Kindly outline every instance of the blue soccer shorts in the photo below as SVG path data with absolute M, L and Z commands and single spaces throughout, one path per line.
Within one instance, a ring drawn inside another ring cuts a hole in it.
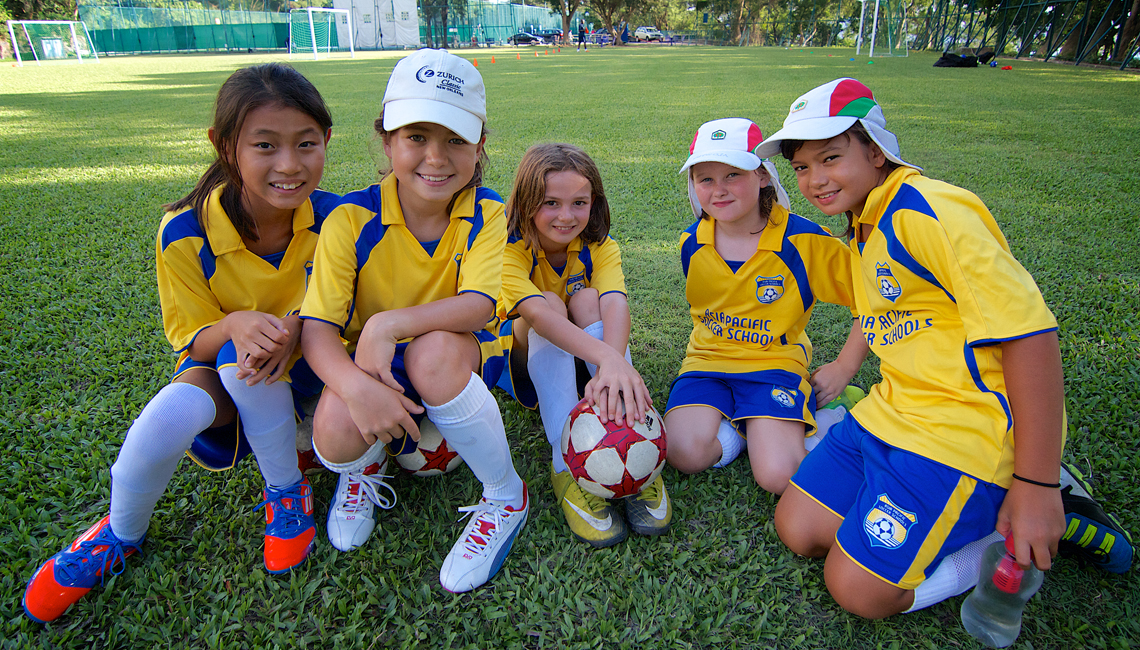
M 838 548 L 864 569 L 887 582 L 904 589 L 913 589 L 925 580 L 945 556 L 995 531 L 997 514 L 1007 491 L 1002 487 L 982 481 L 924 457 L 887 445 L 865 429 L 849 413 L 803 461 L 790 483 L 843 519 L 835 538 Z
M 746 373 L 687 372 L 674 379 L 665 411 L 687 406 L 705 406 L 715 409 L 742 430 L 742 420 L 750 418 L 765 418 L 803 422 L 809 431 L 814 429 L 815 396 L 808 381 L 794 373 L 776 370 Z

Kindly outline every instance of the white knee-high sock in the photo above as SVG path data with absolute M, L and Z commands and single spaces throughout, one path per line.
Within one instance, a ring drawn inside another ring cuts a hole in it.
M 583 331 L 600 341 L 603 341 L 604 329 L 603 322 L 599 320 L 583 328 Z M 596 375 L 597 370 L 597 366 L 587 361 L 585 363 L 591 376 Z M 625 358 L 632 366 L 632 361 L 629 347 L 627 346 L 625 353 Z
M 162 388 L 144 408 L 129 430 L 117 459 L 111 469 L 112 481 L 110 512 L 111 528 L 121 540 L 135 542 L 141 540 L 146 533 L 153 510 L 172 476 L 180 458 L 191 445 L 195 437 L 209 426 L 215 417 L 215 405 L 208 393 L 196 386 L 186 383 L 172 383 Z
M 561 451 L 562 431 L 568 416 L 579 400 L 576 386 L 574 357 L 532 330 L 528 334 L 528 370 L 538 398 L 540 414 L 548 441 L 552 448 L 552 462 L 555 473 L 568 470 Z
M 478 375 L 473 372 L 468 383 L 458 396 L 443 405 L 434 406 L 424 403 L 427 415 L 436 425 L 442 436 L 464 461 L 483 485 L 483 497 L 489 500 L 506 501 L 511 507 L 520 507 L 524 501 L 524 484 L 514 468 L 502 418 L 496 401 Z
M 733 461 L 740 453 L 746 445 L 745 439 L 740 436 L 737 430 L 728 419 L 722 418 L 719 425 L 717 433 L 717 439 L 722 448 L 722 453 L 721 458 L 712 466 L 715 468 L 721 468 L 725 467 Z
M 302 476 L 297 464 L 296 445 L 296 424 L 291 389 L 288 383 L 279 381 L 267 386 L 264 381 L 252 386 L 246 385 L 245 381 L 236 378 L 237 366 L 227 366 L 218 371 L 222 382 L 238 410 L 244 432 L 268 486 L 276 488 L 283 488 L 299 482 Z
M 987 547 L 1003 538 L 999 533 L 995 532 L 971 543 L 944 558 L 932 574 L 914 590 L 914 603 L 904 613 L 914 612 L 963 593 L 977 584 L 982 555 Z

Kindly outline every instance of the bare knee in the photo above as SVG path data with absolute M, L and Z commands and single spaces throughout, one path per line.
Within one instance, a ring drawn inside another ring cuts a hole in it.
M 599 292 L 593 288 L 581 288 L 571 296 L 569 303 L 569 317 L 581 328 L 601 320 L 600 297 Z
M 829 552 L 834 542 L 834 534 L 842 520 L 813 500 L 796 487 L 792 486 L 782 495 L 775 510 L 774 523 L 779 539 L 793 552 L 804 557 L 825 557 Z
M 722 450 L 719 442 L 716 438 L 716 429 L 705 426 L 697 419 L 690 417 L 665 417 L 665 430 L 671 432 L 668 439 L 667 462 L 681 473 L 693 474 L 706 470 L 714 464 L 720 457 Z M 685 416 L 687 409 L 678 409 L 675 413 Z
M 432 331 L 418 337 L 409 344 L 404 353 L 405 370 L 412 384 L 426 403 L 437 405 L 446 403 L 458 395 L 470 381 L 471 373 L 479 369 L 480 353 L 474 338 L 468 334 L 442 331 Z
M 325 389 L 313 415 L 313 447 L 322 458 L 333 463 L 345 463 L 350 462 L 362 456 L 369 446 L 364 440 L 343 401 L 333 391 Z
M 869 619 L 880 619 L 900 613 L 909 608 L 913 602 L 913 591 L 903 589 L 889 583 L 872 574 L 857 564 L 843 553 L 835 553 L 829 557 L 825 566 L 825 581 L 830 594 L 842 608 L 852 614 Z
M 758 459 L 750 458 L 754 480 L 763 489 L 779 496 L 785 492 L 802 459 L 793 455 L 784 455 L 770 454 Z

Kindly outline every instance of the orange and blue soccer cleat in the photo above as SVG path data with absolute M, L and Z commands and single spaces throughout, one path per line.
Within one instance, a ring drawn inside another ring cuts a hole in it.
M 108 514 L 71 544 L 55 555 L 39 568 L 28 583 L 22 603 L 26 616 L 41 624 L 55 620 L 97 584 L 102 584 L 107 569 L 116 575 L 125 570 L 125 558 L 139 551 L 140 540 L 135 543 L 125 542 L 117 537 L 111 529 Z
M 307 479 L 303 478 L 298 483 L 278 489 L 267 486 L 264 492 L 265 499 L 257 508 L 266 508 L 266 518 L 264 560 L 266 568 L 270 573 L 277 574 L 285 573 L 300 565 L 314 547 L 315 532 L 312 491 Z

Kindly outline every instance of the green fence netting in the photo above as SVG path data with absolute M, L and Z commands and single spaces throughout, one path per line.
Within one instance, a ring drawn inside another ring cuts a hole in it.
M 87 25 L 98 53 L 153 53 L 183 51 L 220 51 L 285 49 L 289 35 L 288 14 L 271 12 L 208 9 L 186 3 L 181 7 L 79 6 L 79 18 Z

